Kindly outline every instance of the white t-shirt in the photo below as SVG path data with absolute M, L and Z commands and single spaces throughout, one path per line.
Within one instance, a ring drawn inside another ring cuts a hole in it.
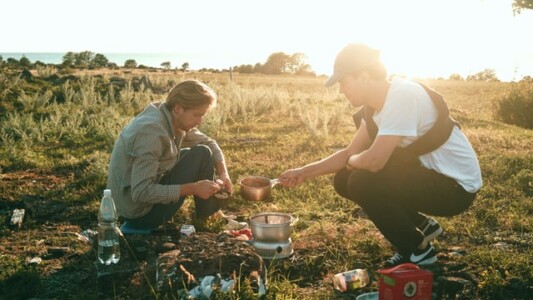
M 420 84 L 400 78 L 393 78 L 382 109 L 373 116 L 378 128 L 378 135 L 390 135 L 403 136 L 399 146 L 404 147 L 412 143 L 427 132 L 436 121 L 438 113 L 430 97 Z M 420 160 L 423 166 L 436 171 L 446 176 L 454 179 L 467 191 L 472 193 L 478 191 L 482 185 L 481 171 L 477 157 L 469 141 L 460 129 L 455 126 L 448 140 L 440 147 L 434 151 L 420 156 Z

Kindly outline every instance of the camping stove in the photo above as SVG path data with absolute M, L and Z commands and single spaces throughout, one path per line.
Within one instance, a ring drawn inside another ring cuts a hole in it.
M 254 246 L 256 253 L 260 256 L 265 259 L 284 258 L 288 257 L 293 254 L 292 239 L 289 237 L 286 241 L 280 242 L 265 242 L 254 240 L 252 241 L 252 245 Z

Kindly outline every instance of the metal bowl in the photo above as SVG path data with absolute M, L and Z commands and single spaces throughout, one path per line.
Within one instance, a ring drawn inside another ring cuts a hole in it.
M 283 242 L 288 240 L 292 232 L 292 227 L 291 227 L 293 219 L 289 214 L 270 212 L 253 215 L 250 220 L 253 239 L 262 242 Z
M 240 186 L 240 191 L 242 196 L 246 199 L 252 201 L 262 201 L 266 199 L 270 199 L 271 197 L 272 184 L 269 178 L 261 176 L 248 176 L 240 179 L 238 182 Z
M 218 201 L 216 201 L 220 209 L 224 209 L 228 207 L 230 199 L 233 196 L 229 192 L 224 189 L 217 192 L 213 195 L 216 199 Z

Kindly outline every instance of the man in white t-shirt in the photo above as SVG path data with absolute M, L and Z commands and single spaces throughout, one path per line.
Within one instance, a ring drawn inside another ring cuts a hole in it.
M 387 71 L 380 59 L 380 52 L 362 44 L 350 44 L 340 51 L 335 61 L 334 73 L 326 83 L 326 87 L 340 82 L 340 90 L 354 107 L 363 107 L 364 116 L 354 137 L 347 147 L 319 161 L 286 171 L 279 176 L 282 185 L 290 187 L 300 184 L 307 179 L 335 172 L 334 187 L 340 195 L 359 204 L 381 232 L 399 252 L 384 263 L 385 268 L 408 262 L 423 265 L 431 264 L 437 261 L 437 253 L 430 242 L 444 231 L 436 220 L 425 215 L 444 216 L 453 216 L 465 211 L 472 203 L 482 184 L 481 173 L 477 157 L 467 138 L 449 115 L 447 105 L 439 94 L 418 83 L 399 78 L 387 81 Z

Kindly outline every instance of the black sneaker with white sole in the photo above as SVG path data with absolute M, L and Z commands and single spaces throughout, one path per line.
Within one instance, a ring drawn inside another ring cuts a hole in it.
M 443 229 L 437 221 L 433 218 L 430 217 L 426 219 L 426 221 L 419 228 L 424 235 L 424 240 L 428 242 L 431 241 L 436 238 L 443 233 Z
M 386 268 L 394 267 L 394 266 L 405 263 L 412 263 L 420 266 L 434 264 L 437 260 L 437 252 L 429 242 L 425 249 L 418 249 L 409 255 L 404 255 L 397 253 L 390 258 L 384 263 L 383 267 Z

